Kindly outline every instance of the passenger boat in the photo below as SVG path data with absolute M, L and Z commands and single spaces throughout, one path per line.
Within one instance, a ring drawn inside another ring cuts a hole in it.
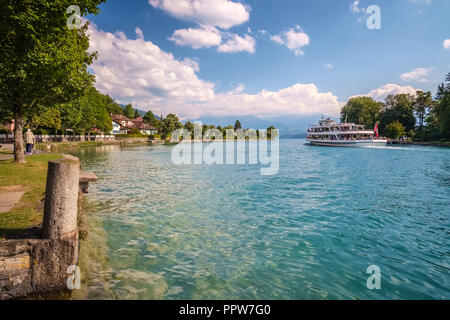
M 322 119 L 319 121 L 319 125 L 311 125 L 308 130 L 306 139 L 311 145 L 330 146 L 338 146 L 342 147 L 353 146 L 375 146 L 384 145 L 388 143 L 387 138 L 379 137 L 377 124 L 373 130 L 366 130 L 363 125 L 359 125 L 352 123 L 344 123 L 338 124 L 329 118 L 327 119 Z

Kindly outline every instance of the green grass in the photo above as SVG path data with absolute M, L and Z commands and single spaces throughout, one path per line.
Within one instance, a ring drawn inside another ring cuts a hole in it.
M 4 187 L 22 185 L 25 193 L 20 202 L 8 213 L 0 213 L 0 238 L 23 233 L 29 228 L 37 225 L 42 222 L 43 209 L 40 205 L 45 193 L 47 170 L 49 160 L 60 158 L 62 155 L 54 154 L 42 154 L 44 155 L 28 156 L 26 164 L 16 164 L 11 160 L 0 161 L 0 192 Z
M 52 151 L 57 150 L 63 149 L 67 149 L 83 147 L 88 147 L 99 146 L 103 145 L 103 141 L 80 141 L 76 142 L 58 142 L 38 143 L 34 146 L 39 150 L 42 150 L 47 151 L 49 146 L 51 147 Z

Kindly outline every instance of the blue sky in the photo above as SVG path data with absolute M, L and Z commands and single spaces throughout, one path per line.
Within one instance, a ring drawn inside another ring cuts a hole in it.
M 336 115 L 342 105 L 350 97 L 356 95 L 369 95 L 380 101 L 389 93 L 412 92 L 416 89 L 435 91 L 438 84 L 450 70 L 450 39 L 450 18 L 450 0 L 318 0 L 312 1 L 290 0 L 158 0 L 126 1 L 110 0 L 101 5 L 101 15 L 88 17 L 94 24 L 91 45 L 99 54 L 99 59 L 92 68 L 97 75 L 97 88 L 124 103 L 131 102 L 139 108 L 165 114 L 176 111 L 184 119 L 227 119 L 240 116 L 264 121 L 280 119 L 312 119 L 320 114 Z M 381 11 L 381 30 L 369 30 L 365 23 L 369 16 L 364 9 L 371 5 L 378 5 Z

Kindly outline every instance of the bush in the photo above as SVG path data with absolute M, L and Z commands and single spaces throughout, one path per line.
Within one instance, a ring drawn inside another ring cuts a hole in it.
M 130 135 L 142 135 L 140 131 L 141 130 L 139 130 L 136 128 L 131 128 L 128 133 Z
M 147 135 L 139 134 L 119 134 L 115 135 L 115 137 L 120 138 L 143 138 L 148 137 Z

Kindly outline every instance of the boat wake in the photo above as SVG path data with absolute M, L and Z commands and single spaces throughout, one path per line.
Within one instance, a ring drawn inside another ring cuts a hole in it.
M 429 151 L 433 150 L 432 148 L 428 147 L 410 147 L 396 146 L 382 145 L 378 146 L 372 145 L 359 145 L 358 147 L 364 148 L 381 149 L 398 150 L 417 151 Z

